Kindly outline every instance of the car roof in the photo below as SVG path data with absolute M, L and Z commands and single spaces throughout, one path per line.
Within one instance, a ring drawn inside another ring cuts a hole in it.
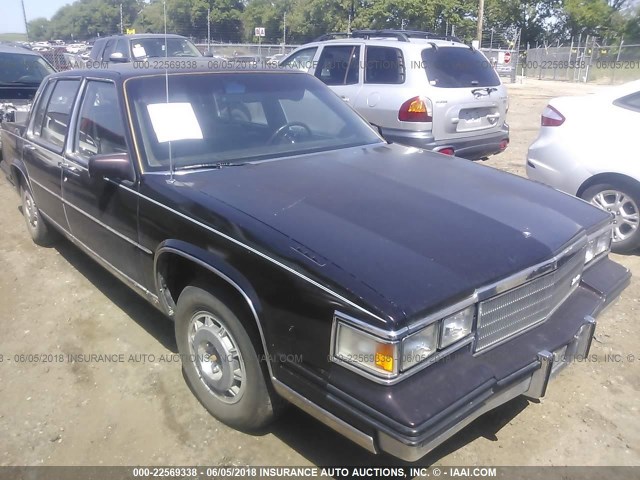
M 132 39 L 155 38 L 181 38 L 186 39 L 186 37 L 180 35 L 174 34 L 164 34 L 147 33 L 143 34 L 131 34 L 113 35 L 105 37 L 101 37 L 100 39 L 96 39 L 96 41 L 101 40 L 105 40 L 115 38 L 121 39 L 119 38 L 129 39 L 134 40 Z
M 339 38 L 327 40 L 323 40 L 303 45 L 300 47 L 305 47 L 310 45 L 331 44 L 352 44 L 356 43 L 363 44 L 372 44 L 380 46 L 401 47 L 408 46 L 410 49 L 412 45 L 427 46 L 447 46 L 463 48 L 470 48 L 469 46 L 463 43 L 450 40 L 436 39 L 410 38 L 409 41 L 403 41 L 398 39 L 386 37 L 362 38 L 355 37 L 351 38 Z
M 50 75 L 51 78 L 81 78 L 106 79 L 117 81 L 124 81 L 128 79 L 169 74 L 188 74 L 195 73 L 199 74 L 208 73 L 259 73 L 263 74 L 270 73 L 308 75 L 304 72 L 293 69 L 279 68 L 255 67 L 250 64 L 244 65 L 235 65 L 231 69 L 228 62 L 218 64 L 215 60 L 209 58 L 205 60 L 185 59 L 185 57 L 167 57 L 162 60 L 167 61 L 197 63 L 193 68 L 175 68 L 163 69 L 150 67 L 142 68 L 136 64 L 119 64 L 111 65 L 105 69 L 85 69 L 69 70 Z
M 42 56 L 38 53 L 23 47 L 18 46 L 4 45 L 0 44 L 0 53 L 8 53 L 23 54 L 37 56 Z

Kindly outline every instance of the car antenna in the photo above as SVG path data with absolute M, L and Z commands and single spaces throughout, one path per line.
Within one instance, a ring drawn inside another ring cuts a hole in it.
M 165 60 L 168 59 L 167 31 L 166 0 L 164 0 L 163 3 L 164 34 Z M 172 183 L 174 182 L 174 168 L 172 156 L 172 142 L 170 141 L 168 142 L 169 152 L 169 159 L 170 175 L 169 182 Z M 166 99 L 166 103 L 169 104 L 169 86 L 168 67 L 168 63 L 169 62 L 165 61 L 165 81 Z

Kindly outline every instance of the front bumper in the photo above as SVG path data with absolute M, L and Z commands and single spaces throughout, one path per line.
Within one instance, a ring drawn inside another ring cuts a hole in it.
M 555 313 L 540 325 L 487 352 L 474 354 L 470 351 L 451 355 L 421 372 L 393 386 L 380 386 L 349 372 L 337 371 L 330 384 L 317 384 L 310 375 L 283 370 L 274 383 L 276 390 L 290 401 L 355 442 L 374 453 L 384 452 L 407 461 L 416 461 L 485 413 L 521 395 L 531 398 L 540 398 L 545 394 L 549 380 L 571 361 L 586 358 L 595 329 L 595 317 L 617 297 L 630 282 L 630 271 L 605 257 L 583 273 L 580 285 Z
M 481 134 L 470 137 L 466 137 L 458 139 L 440 140 L 435 140 L 430 132 L 419 132 L 382 128 L 381 132 L 386 140 L 395 143 L 427 150 L 439 151 L 445 148 L 453 148 L 455 156 L 471 160 L 479 160 L 503 152 L 509 140 L 509 126 L 505 122 L 499 132 L 490 134 Z

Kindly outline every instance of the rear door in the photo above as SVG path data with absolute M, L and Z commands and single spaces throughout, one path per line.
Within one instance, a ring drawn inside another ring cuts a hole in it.
M 23 149 L 23 158 L 26 165 L 33 194 L 40 210 L 51 220 L 66 230 L 68 226 L 62 205 L 61 188 L 61 168 L 63 160 L 63 151 L 67 135 L 72 110 L 80 84 L 80 79 L 60 79 L 50 81 L 41 94 L 36 105 L 28 127 Z
M 506 90 L 491 64 L 480 51 L 464 46 L 432 46 L 424 49 L 421 54 L 422 60 L 421 65 L 429 85 L 428 94 L 433 106 L 433 133 L 435 140 L 443 140 L 460 138 L 499 132 L 506 120 L 507 96 Z
M 362 67 L 361 53 L 362 47 L 358 44 L 349 44 L 333 45 L 325 45 L 320 55 L 316 69 L 315 76 L 328 86 L 346 102 L 353 106 L 358 95 L 362 87 Z

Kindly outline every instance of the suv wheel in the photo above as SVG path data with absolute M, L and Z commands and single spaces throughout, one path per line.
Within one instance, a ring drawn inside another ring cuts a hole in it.
M 178 349 L 182 359 L 183 369 L 187 382 L 198 399 L 211 414 L 228 425 L 241 430 L 256 430 L 268 424 L 274 418 L 274 404 L 279 400 L 269 387 L 258 357 L 257 338 L 253 341 L 229 302 L 217 298 L 203 288 L 196 286 L 188 286 L 183 291 L 178 300 L 175 318 L 175 330 Z
M 585 200 L 598 207 L 615 215 L 613 234 L 612 250 L 617 253 L 629 253 L 640 247 L 640 188 L 620 183 L 615 185 L 611 184 L 602 184 L 594 185 L 586 189 L 581 196 Z

